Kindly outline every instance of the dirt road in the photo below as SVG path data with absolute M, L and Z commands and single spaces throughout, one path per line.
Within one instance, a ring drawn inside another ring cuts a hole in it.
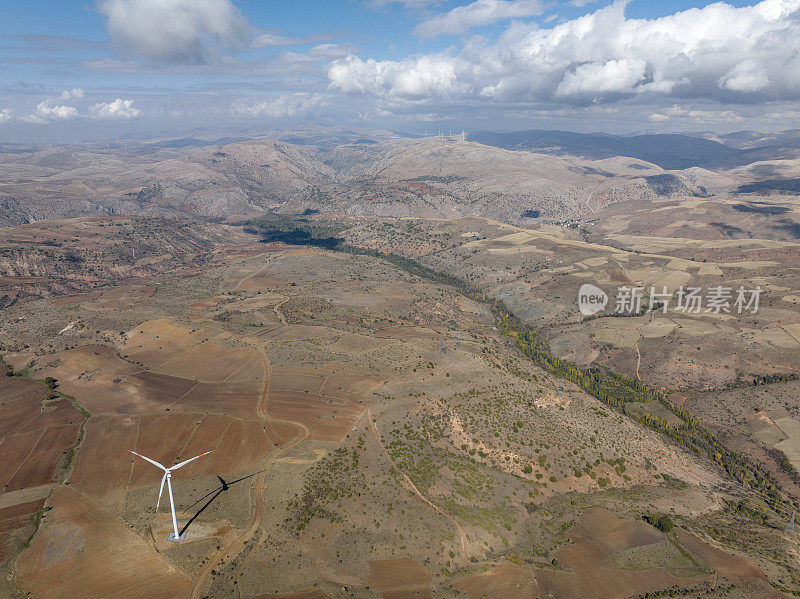
M 301 423 L 279 419 L 270 416 L 267 410 L 269 394 L 271 364 L 263 346 L 259 342 L 252 340 L 244 340 L 255 346 L 262 358 L 264 371 L 264 382 L 258 406 L 258 417 L 265 423 L 276 423 L 291 424 L 299 429 L 298 434 L 291 440 L 269 454 L 262 463 L 259 471 L 254 478 L 253 489 L 255 503 L 252 515 L 247 527 L 239 534 L 228 538 L 216 555 L 200 570 L 194 582 L 190 595 L 191 599 L 197 599 L 201 596 L 207 580 L 212 570 L 218 567 L 222 561 L 237 555 L 243 551 L 246 541 L 252 538 L 259 526 L 264 512 L 263 497 L 263 491 L 265 478 L 268 471 L 275 459 L 308 437 L 310 432 L 307 427 Z
M 462 552 L 466 552 L 466 536 L 460 524 L 449 514 L 437 506 L 425 497 L 418 489 L 408 476 L 395 464 L 382 442 L 373 421 L 371 410 L 369 407 L 365 412 L 368 419 L 370 431 L 377 442 L 383 453 L 394 469 L 405 481 L 412 492 L 421 500 L 427 504 L 448 520 L 455 526 L 459 533 Z

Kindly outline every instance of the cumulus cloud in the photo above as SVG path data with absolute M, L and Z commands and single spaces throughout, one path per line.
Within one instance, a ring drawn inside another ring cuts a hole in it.
M 593 62 L 580 65 L 573 71 L 566 73 L 556 89 L 556 96 L 584 96 L 588 94 L 619 93 L 627 93 L 634 89 L 638 84 L 644 81 L 647 64 L 645 60 L 639 59 L 621 59 L 602 62 Z
M 446 55 L 433 55 L 405 61 L 375 61 L 371 59 L 364 61 L 352 55 L 345 60 L 335 62 L 329 70 L 328 75 L 332 86 L 346 93 L 367 93 L 379 96 L 383 95 L 400 98 L 426 98 L 445 95 L 457 92 L 458 71 L 463 70 L 464 65 Z
M 54 121 L 75 119 L 80 116 L 77 108 L 73 106 L 63 105 L 55 105 L 48 99 L 37 104 L 35 111 L 28 115 L 21 117 L 21 121 L 32 124 L 43 124 Z
M 68 100 L 72 98 L 78 99 L 83 98 L 84 94 L 83 89 L 79 88 L 73 88 L 70 90 L 66 90 L 62 91 L 61 96 L 61 100 Z
M 743 117 L 739 114 L 731 110 L 712 110 L 708 109 L 687 107 L 676 104 L 664 111 L 650 114 L 648 118 L 651 122 L 658 123 L 662 123 L 679 120 L 688 120 L 697 123 L 706 123 L 733 122 L 742 121 Z
M 627 2 L 621 0 L 589 14 L 544 29 L 533 23 L 512 23 L 498 39 L 490 44 L 476 38 L 468 41 L 460 51 L 427 55 L 396 61 L 378 61 L 351 56 L 334 62 L 328 72 L 330 87 L 347 93 L 369 94 L 388 99 L 425 99 L 434 101 L 539 102 L 576 105 L 638 97 L 644 101 L 662 98 L 703 98 L 721 102 L 796 101 L 800 95 L 800 0 L 765 0 L 753 6 L 736 7 L 720 2 L 654 19 L 633 19 L 625 16 Z
M 15 118 L 19 121 L 28 124 L 42 125 L 59 121 L 89 118 L 99 120 L 125 120 L 140 117 L 141 111 L 133 106 L 133 101 L 118 98 L 113 101 L 95 103 L 85 112 L 80 112 L 77 107 L 64 104 L 56 104 L 54 100 L 49 99 L 39 102 L 33 112 Z M 0 110 L 0 123 L 11 120 L 15 117 L 10 109 Z M 76 90 L 69 90 L 69 97 L 82 97 L 82 91 L 78 94 L 72 93 Z M 65 98 L 63 93 L 60 97 Z
M 416 35 L 422 37 L 435 37 L 439 35 L 456 34 L 465 32 L 472 28 L 488 25 L 505 19 L 525 17 L 541 14 L 542 10 L 542 3 L 538 0 L 477 0 L 471 4 L 457 7 L 445 13 L 436 15 L 421 23 L 413 30 Z
M 94 104 L 89 110 L 89 117 L 101 120 L 125 120 L 137 118 L 142 112 L 133 106 L 133 101 L 119 98 L 111 102 L 102 102 Z
M 201 64 L 210 62 L 216 58 L 221 47 L 238 48 L 247 46 L 253 38 L 254 29 L 230 0 L 102 0 L 99 4 L 100 11 L 108 17 L 108 32 L 113 43 L 127 56 L 152 62 Z
M 720 78 L 719 82 L 721 87 L 734 91 L 745 92 L 751 93 L 760 91 L 766 88 L 769 84 L 769 79 L 765 72 L 760 70 L 760 66 L 753 60 L 748 60 L 743 61 L 736 65 L 724 76 Z
M 325 98 L 319 94 L 303 93 L 298 93 L 262 100 L 248 102 L 244 100 L 238 101 L 232 108 L 233 115 L 238 118 L 250 119 L 261 118 L 273 119 L 278 118 L 290 118 L 308 115 L 318 115 L 325 104 Z

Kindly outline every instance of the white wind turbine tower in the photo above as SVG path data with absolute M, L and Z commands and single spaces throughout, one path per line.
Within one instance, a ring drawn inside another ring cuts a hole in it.
M 156 508 L 156 512 L 158 510 L 165 482 L 166 480 L 170 502 L 172 520 L 174 532 L 168 536 L 168 540 L 177 541 L 185 539 L 185 534 L 182 538 L 178 528 L 171 483 L 171 475 L 173 471 L 191 462 L 212 452 L 213 450 L 205 452 L 201 454 L 177 464 L 169 468 L 167 468 L 161 464 L 134 451 L 128 450 L 133 454 L 162 469 L 165 473 L 162 478 Z

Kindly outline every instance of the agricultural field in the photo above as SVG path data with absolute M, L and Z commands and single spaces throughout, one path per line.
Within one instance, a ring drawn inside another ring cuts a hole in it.
M 797 382 L 800 348 L 797 334 L 800 316 L 795 299 L 800 289 L 799 243 L 770 234 L 796 207 L 785 198 L 772 198 L 768 205 L 747 199 L 728 200 L 695 198 L 615 203 L 594 213 L 591 218 L 565 226 L 544 225 L 524 228 L 483 218 L 370 222 L 353 226 L 342 233 L 351 243 L 376 248 L 380 238 L 389 237 L 396 252 L 472 281 L 503 302 L 528 325 L 541 333 L 555 356 L 588 368 L 599 366 L 619 371 L 658 389 L 702 419 L 730 449 L 754 455 L 761 465 L 782 481 L 793 498 L 800 499 L 796 438 Z M 707 290 L 716 286 L 761 288 L 758 310 L 736 311 L 732 297 L 726 311 L 676 309 L 677 295 L 680 287 Z M 578 289 L 587 282 L 605 291 L 609 299 L 605 311 L 586 317 L 578 311 Z M 616 314 L 616 301 L 621 287 L 640 288 L 640 309 Z M 696 235 L 685 235 L 685 229 L 660 227 L 676 221 L 678 213 L 691 218 Z M 748 235 L 719 236 L 717 220 L 733 223 Z M 649 288 L 671 295 L 671 305 L 650 304 Z M 633 407 L 641 414 L 648 412 L 646 405 Z
M 469 597 L 584 597 L 590 588 L 611 599 L 659 592 L 704 593 L 712 597 L 781 597 L 777 588 L 797 588 L 797 546 L 769 521 L 755 521 L 738 507 L 758 499 L 711 458 L 692 451 L 613 408 L 526 358 L 499 327 L 489 306 L 456 288 L 375 257 L 279 243 L 258 243 L 242 232 L 235 243 L 209 246 L 209 258 L 189 271 L 147 272 L 115 284 L 17 303 L 6 308 L 2 340 L 8 375 L 0 381 L 5 487 L 0 493 L 1 561 L 6 595 L 44 597 L 154 597 Z M 688 323 L 663 326 L 659 317 L 608 318 L 557 326 L 554 319 L 573 310 L 564 291 L 582 279 L 560 271 L 567 264 L 600 280 L 610 257 L 601 259 L 595 245 L 555 228 L 526 232 L 483 219 L 449 223 L 407 221 L 396 248 L 425 259 L 429 250 L 463 240 L 428 261 L 439 264 L 459 263 L 533 322 L 548 322 L 553 349 L 589 363 L 622 364 L 635 347 L 646 357 L 651 340 L 662 340 Z M 169 510 L 154 511 L 160 472 L 128 453 L 130 449 L 169 465 L 211 449 L 213 453 L 177 471 L 173 477 L 179 523 L 189 535 L 185 543 L 168 543 Z M 772 421 L 752 430 L 793 458 L 795 412 L 763 400 Z M 722 420 L 701 410 L 715 393 L 728 393 L 723 372 L 720 386 L 676 388 L 700 415 L 722 428 Z M 621 248 L 613 252 L 627 276 L 668 277 Z M 657 401 L 634 406 L 639 415 L 669 416 Z M 663 531 L 643 518 L 653 513 L 668 517 L 670 527 Z M 370 228 L 350 223 L 350 236 L 368 242 Z M 605 327 L 614 327 L 617 346 L 598 345 Z M 641 327 L 627 342 L 623 326 Z M 548 255 L 554 267 L 531 266 Z M 588 350 L 558 339 L 582 339 Z M 698 326 L 726 326 L 698 318 Z

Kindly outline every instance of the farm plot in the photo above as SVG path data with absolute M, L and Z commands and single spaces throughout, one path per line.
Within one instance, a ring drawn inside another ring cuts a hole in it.
M 54 494 L 51 500 L 53 507 L 28 551 L 24 552 L 17 563 L 17 580 L 35 596 L 43 599 L 70 597 L 120 599 L 134 595 L 156 599 L 186 596 L 191 585 L 190 579 L 162 556 L 120 519 L 76 491 L 62 486 Z M 102 556 L 102 567 L 98 567 L 98 556 Z
M 203 382 L 222 382 L 246 377 L 248 363 L 257 364 L 257 352 L 250 348 L 234 345 L 228 333 L 216 334 L 204 329 L 191 329 L 173 322 L 169 319 L 164 318 L 143 323 L 128 333 L 127 342 L 123 350 L 131 360 L 141 363 L 156 372 Z
M 159 486 L 160 474 L 158 470 L 128 453 L 129 448 L 150 457 L 166 465 L 171 465 L 205 451 L 215 450 L 210 456 L 177 471 L 174 476 L 175 480 L 222 475 L 228 476 L 251 472 L 274 448 L 273 440 L 257 421 L 244 421 L 217 414 L 199 415 L 188 413 L 163 413 L 130 417 L 98 416 L 90 420 L 72 478 L 72 486 L 107 506 L 115 513 L 122 512 L 128 489 L 151 485 Z
M 509 597 L 524 597 L 539 598 L 538 585 L 531 569 L 527 567 L 518 565 L 511 562 L 503 562 L 486 572 L 471 575 L 462 579 L 455 584 L 455 588 L 466 594 L 469 599 L 505 599 Z
M 369 587 L 378 590 L 382 597 L 386 599 L 410 599 L 414 598 L 423 599 L 432 597 L 430 587 L 432 579 L 430 572 L 421 564 L 409 558 L 402 558 L 398 559 L 378 560 L 369 562 L 369 574 L 367 579 Z
M 337 374 L 305 368 L 283 367 L 273 367 L 271 373 L 268 412 L 278 419 L 300 422 L 308 427 L 313 440 L 341 441 L 358 419 L 365 408 L 363 400 L 368 392 L 379 382 L 377 378 Z
M 440 333 L 434 330 L 426 328 L 413 326 L 399 326 L 395 327 L 388 327 L 375 331 L 375 337 L 380 338 L 385 338 L 401 340 L 418 339 L 432 339 L 440 337 Z
M 24 531 L 29 529 L 31 515 L 41 508 L 45 497 L 58 477 L 57 470 L 66 450 L 76 441 L 83 416 L 65 399 L 50 400 L 42 385 L 17 377 L 0 377 L 0 485 L 0 563 L 11 556 Z
M 541 594 L 574 599 L 590 596 L 601 598 L 623 598 L 678 586 L 687 586 L 710 580 L 715 584 L 722 584 L 724 580 L 736 584 L 746 597 L 754 599 L 777 598 L 782 596 L 769 585 L 763 572 L 758 567 L 744 559 L 714 548 L 682 529 L 677 529 L 673 537 L 667 536 L 643 521 L 619 519 L 603 508 L 592 508 L 582 514 L 579 522 L 570 532 L 573 543 L 563 547 L 555 554 L 558 560 L 572 571 L 534 570 Z
M 326 339 L 332 334 L 328 327 L 308 325 L 275 325 L 270 327 L 266 327 L 256 335 L 261 339 L 273 342 L 285 342 L 318 339 Z
M 656 529 L 642 521 L 621 520 L 602 508 L 587 510 L 569 534 L 574 543 L 562 547 L 556 554 L 558 561 L 569 567 L 571 571 L 534 570 L 542 595 L 549 593 L 558 597 L 580 598 L 590 596 L 598 598 L 623 598 L 670 587 L 682 582 L 661 564 L 651 567 L 646 566 L 639 570 L 619 568 L 614 562 L 614 556 L 637 547 L 647 546 L 664 541 L 664 535 Z M 697 569 L 688 580 L 703 579 L 703 572 Z
M 796 469 L 800 469 L 800 421 L 791 417 L 783 417 L 775 420 L 775 424 L 781 429 L 787 438 L 775 443 L 775 447 L 783 452 Z
M 85 303 L 85 307 L 90 310 L 103 311 L 121 310 L 144 307 L 151 303 L 151 299 L 157 288 L 151 285 L 125 285 L 123 286 L 102 292 L 99 296 Z
M 243 361 L 237 368 L 232 358 L 227 356 L 222 360 L 231 364 L 231 379 L 212 382 L 198 380 L 194 374 L 205 372 L 206 361 L 197 361 L 194 366 L 196 372 L 187 373 L 191 378 L 147 370 L 121 359 L 109 348 L 98 346 L 86 346 L 59 353 L 49 364 L 35 372 L 38 377 L 51 376 L 59 380 L 60 390 L 80 398 L 81 404 L 94 414 L 112 413 L 129 415 L 176 409 L 197 412 L 217 412 L 240 418 L 255 417 L 257 401 L 264 370 L 256 352 L 241 354 Z M 219 379 L 221 374 L 213 374 L 207 378 Z M 167 358 L 169 353 L 163 349 L 162 357 Z

